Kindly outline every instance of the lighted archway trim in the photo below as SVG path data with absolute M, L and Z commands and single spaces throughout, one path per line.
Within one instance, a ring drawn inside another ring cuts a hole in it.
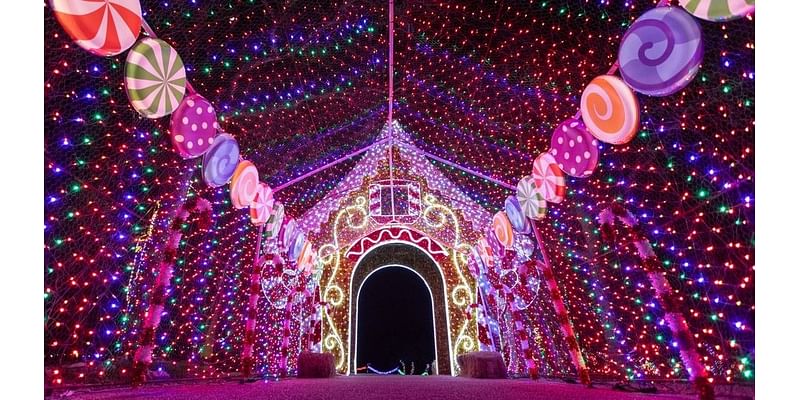
M 372 270 L 368 273 L 359 287 L 356 295 L 355 304 L 356 315 L 354 321 L 352 321 L 354 342 L 353 359 L 357 363 L 358 349 L 358 324 L 359 312 L 358 307 L 361 289 L 373 274 L 383 269 L 390 268 L 403 268 L 409 270 L 420 278 L 428 290 L 431 301 L 431 314 L 433 318 L 433 329 L 434 355 L 438 357 L 438 344 L 436 340 L 437 335 L 436 324 L 436 313 L 433 292 L 429 284 L 423 276 L 414 269 L 402 264 L 388 264 Z M 445 314 L 447 314 L 447 310 L 445 310 Z
M 444 302 L 443 311 L 446 331 L 444 333 L 447 344 L 447 356 L 450 369 L 450 375 L 454 374 L 456 370 L 453 357 L 454 351 L 452 344 L 452 339 L 449 331 L 450 323 L 450 311 L 447 281 L 441 266 L 437 260 L 417 244 L 398 240 L 390 240 L 371 247 L 360 257 L 350 273 L 348 307 L 348 334 L 346 355 L 347 365 L 346 374 L 350 374 L 354 359 L 352 357 L 355 353 L 352 348 L 355 341 L 354 334 L 354 328 L 353 311 L 358 305 L 353 303 L 353 295 L 354 291 L 360 292 L 360 288 L 366 278 L 362 281 L 357 290 L 354 290 L 353 284 L 356 273 L 362 266 L 363 259 L 371 253 L 387 245 L 394 244 L 400 244 L 415 248 L 427 257 L 434 265 L 442 285 L 442 298 Z M 433 294 L 433 290 L 431 290 L 432 295 L 432 306 L 436 309 L 436 298 Z M 436 343 L 437 361 L 439 361 L 438 346 Z M 423 280 L 429 288 L 430 284 L 423 276 Z M 397 263 L 389 263 L 386 265 L 401 265 Z M 436 314 L 434 311 L 434 323 L 436 323 Z M 435 335 L 438 332 L 435 327 Z

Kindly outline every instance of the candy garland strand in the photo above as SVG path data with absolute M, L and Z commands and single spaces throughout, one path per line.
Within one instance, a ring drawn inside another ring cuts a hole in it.
M 566 308 L 563 302 L 555 276 L 552 270 L 548 254 L 544 247 L 542 239 L 538 229 L 535 223 L 533 223 L 532 229 L 542 254 L 543 262 L 537 262 L 537 265 L 543 274 L 546 283 L 548 287 L 552 303 L 556 313 L 560 328 L 567 341 L 570 356 L 577 371 L 581 383 L 587 386 L 591 387 L 591 381 L 588 369 L 586 365 Z
M 203 179 L 211 187 L 220 187 L 233 179 L 231 186 L 232 202 L 235 208 L 250 208 L 251 218 L 256 226 L 263 224 L 271 208 L 272 190 L 265 184 L 259 182 L 258 171 L 248 160 L 240 160 L 238 145 L 233 137 L 221 131 L 213 105 L 206 99 L 197 93 L 189 81 L 181 57 L 171 45 L 160 39 L 142 16 L 140 2 L 136 0 L 110 0 L 106 1 L 74 0 L 50 0 L 56 18 L 62 27 L 79 46 L 96 55 L 107 56 L 119 54 L 130 48 L 124 68 L 124 86 L 131 106 L 142 116 L 153 119 L 171 115 L 169 132 L 174 150 L 185 160 L 203 156 Z M 137 41 L 142 28 L 148 36 Z M 262 194 L 261 199 L 254 203 L 257 191 Z M 104 15 L 99 21 L 96 15 Z
M 210 226 L 211 220 L 212 206 L 209 201 L 201 198 L 193 197 L 184 202 L 172 223 L 168 240 L 164 250 L 164 255 L 157 271 L 149 305 L 142 318 L 142 329 L 140 343 L 134 355 L 132 371 L 132 384 L 139 385 L 145 382 L 148 367 L 152 364 L 152 355 L 155 339 L 155 332 L 161 320 L 168 291 L 174 271 L 173 266 L 177 258 L 177 250 L 182 237 L 182 228 L 190 214 L 197 213 L 199 217 L 198 228 L 205 231 Z
M 619 244 L 616 240 L 613 228 L 614 220 L 619 220 L 629 231 L 641 262 L 641 266 L 647 275 L 654 290 L 656 299 L 665 311 L 665 319 L 678 345 L 680 355 L 690 375 L 691 381 L 696 385 L 700 400 L 714 400 L 714 388 L 708 372 L 702 362 L 686 320 L 681 311 L 682 303 L 673 294 L 674 290 L 662 271 L 656 255 L 633 214 L 617 202 L 601 212 L 599 218 L 602 239 L 608 243 Z

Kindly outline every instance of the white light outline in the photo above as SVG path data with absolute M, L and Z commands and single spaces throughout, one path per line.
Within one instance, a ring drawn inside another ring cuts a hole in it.
M 411 242 L 399 240 L 392 240 L 383 242 L 370 248 L 359 258 L 351 272 L 349 287 L 348 325 L 355 323 L 354 329 L 348 329 L 347 354 L 347 375 L 351 375 L 351 360 L 356 361 L 358 359 L 351 359 L 351 354 L 350 335 L 355 334 L 351 330 L 356 330 L 356 334 L 354 342 L 356 349 L 352 349 L 352 353 L 357 356 L 357 320 L 358 316 L 357 303 L 353 307 L 353 282 L 355 274 L 364 258 L 370 253 L 375 250 L 389 244 L 403 244 L 415 247 L 423 252 L 436 266 L 439 273 L 442 279 L 444 293 L 445 309 L 445 319 L 448 330 L 446 334 L 449 352 L 449 362 L 451 366 L 451 377 L 454 373 L 452 343 L 449 330 L 450 324 L 450 313 L 449 304 L 447 296 L 448 291 L 447 284 L 444 274 L 440 265 L 427 251 L 416 244 Z M 371 274 L 380 269 L 393 266 L 406 268 L 417 274 L 423 281 L 431 294 L 431 304 L 433 309 L 434 325 L 434 337 L 436 340 L 436 315 L 434 301 L 431 288 L 427 281 L 415 270 L 407 266 L 399 264 L 389 264 L 381 267 L 369 273 L 359 287 L 356 297 L 357 301 L 361 288 Z M 356 307 L 356 320 L 352 320 L 352 309 Z M 435 345 L 435 349 L 438 364 L 438 345 L 434 339 Z M 354 370 L 353 375 L 357 374 Z

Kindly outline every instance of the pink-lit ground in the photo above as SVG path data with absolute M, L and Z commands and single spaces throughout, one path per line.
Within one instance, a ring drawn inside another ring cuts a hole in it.
M 533 400 L 627 400 L 646 399 L 653 400 L 692 399 L 696 397 L 683 395 L 655 395 L 614 391 L 607 387 L 587 389 L 580 385 L 541 380 L 535 381 L 524 379 L 488 380 L 443 376 L 342 376 L 331 379 L 288 379 L 277 382 L 260 382 L 240 384 L 233 382 L 162 385 L 133 389 L 129 388 L 76 393 L 71 399 L 123 400 L 142 399 L 195 400 L 201 399 L 220 400 L 239 400 L 262 399 L 276 400 L 295 399 L 300 400 L 369 399 L 386 400 L 390 399 L 471 400 L 485 399 L 496 400 L 506 399 Z

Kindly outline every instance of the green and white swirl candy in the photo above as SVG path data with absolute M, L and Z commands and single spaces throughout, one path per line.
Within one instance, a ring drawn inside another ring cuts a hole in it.
M 125 85 L 129 100 L 136 111 L 148 118 L 158 118 L 168 115 L 174 111 L 183 99 L 186 88 L 186 75 L 183 62 L 175 49 L 162 40 L 151 38 L 142 38 L 128 53 L 125 66 Z

